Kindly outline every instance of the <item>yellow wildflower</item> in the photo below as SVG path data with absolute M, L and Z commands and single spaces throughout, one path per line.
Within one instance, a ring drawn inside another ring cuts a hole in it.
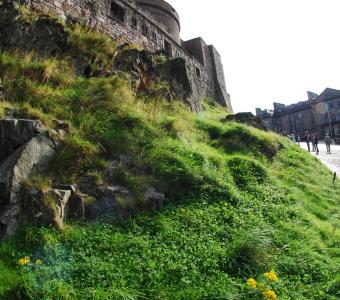
M 35 265 L 42 265 L 42 263 L 43 263 L 41 259 L 37 259 L 35 262 Z
M 247 280 L 247 285 L 251 288 L 255 289 L 257 285 L 257 283 L 255 279 L 251 278 Z
M 29 256 L 28 258 L 26 255 L 26 257 L 19 259 L 18 264 L 19 262 L 19 265 L 23 266 L 29 264 L 30 262 Z
M 268 290 L 262 293 L 262 294 L 265 300 L 276 300 L 277 298 L 277 296 L 275 292 L 271 290 Z
M 278 277 L 276 273 L 273 271 L 268 272 L 264 273 L 264 276 L 271 281 L 275 282 L 278 281 Z

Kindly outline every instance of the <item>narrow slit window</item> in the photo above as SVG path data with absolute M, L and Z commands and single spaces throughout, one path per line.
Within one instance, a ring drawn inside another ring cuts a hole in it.
M 149 31 L 147 26 L 144 24 L 142 26 L 142 33 L 144 36 L 148 36 L 148 31 Z
M 196 68 L 196 75 L 200 80 L 201 78 L 201 71 L 197 66 Z
M 132 27 L 136 29 L 138 25 L 138 23 L 137 18 L 133 17 L 131 23 Z
M 172 56 L 172 47 L 170 43 L 166 40 L 164 40 L 164 47 L 165 51 L 168 56 Z
M 156 32 L 152 32 L 152 38 L 155 42 L 157 40 L 157 36 Z

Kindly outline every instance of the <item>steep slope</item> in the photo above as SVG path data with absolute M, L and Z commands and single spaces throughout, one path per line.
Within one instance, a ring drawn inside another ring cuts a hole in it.
M 59 24 L 67 38 L 62 53 L 53 53 L 20 47 L 18 51 L 12 47 L 3 47 L 0 56 L 0 72 L 4 93 L 0 108 L 0 116 L 4 116 L 7 107 L 15 108 L 16 117 L 39 119 L 50 129 L 53 119 L 65 120 L 70 126 L 70 132 L 46 174 L 36 174 L 27 185 L 45 189 L 55 181 L 64 184 L 78 183 L 83 176 L 95 179 L 91 184 L 101 186 L 111 182 L 129 189 L 133 195 L 130 204 L 139 214 L 123 221 L 107 216 L 94 222 L 68 221 L 63 232 L 47 227 L 26 225 L 12 238 L 0 244 L 0 297 L 8 299 L 276 299 L 275 293 L 281 299 L 339 299 L 339 265 L 340 261 L 339 182 L 332 186 L 332 174 L 315 159 L 284 138 L 241 124 L 225 121 L 226 111 L 205 101 L 205 112 L 193 115 L 182 102 L 163 98 L 172 87 L 163 82 L 152 82 L 142 91 L 136 90 L 131 74 L 114 70 L 117 46 L 106 37 L 81 26 Z M 160 210 L 149 210 L 142 195 L 151 186 L 166 195 L 166 206 Z M 37 17 L 21 11 L 20 20 L 33 23 L 42 18 L 50 20 L 48 16 Z M 119 163 L 113 175 L 106 172 L 113 160 Z M 79 64 L 89 66 L 92 71 L 79 74 Z M 257 280 L 256 289 L 245 283 L 250 277 Z M 278 275 L 278 282 L 272 274 L 262 275 L 272 270 Z

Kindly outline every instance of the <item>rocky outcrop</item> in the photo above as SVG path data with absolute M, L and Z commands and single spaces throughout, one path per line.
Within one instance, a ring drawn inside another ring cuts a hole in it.
M 125 219 L 131 215 L 132 195 L 130 191 L 120 186 L 103 186 L 98 189 L 98 196 L 96 200 L 92 203 L 86 205 L 85 212 L 86 218 L 90 220 L 95 220 L 100 218 L 106 215 L 110 215 L 119 219 Z
M 149 209 L 155 210 L 159 210 L 163 208 L 164 207 L 165 199 L 165 195 L 156 191 L 156 189 L 152 187 L 149 187 L 145 193 L 144 197 L 145 199 L 145 201 Z
M 50 226 L 63 230 L 66 220 L 97 220 L 106 215 L 118 220 L 124 220 L 142 211 L 158 210 L 164 207 L 165 195 L 159 192 L 153 187 L 146 188 L 144 193 L 140 194 L 136 203 L 136 195 L 128 189 L 115 184 L 118 174 L 117 168 L 121 165 L 133 170 L 132 156 L 128 155 L 120 155 L 118 159 L 111 162 L 106 169 L 102 171 L 106 179 L 107 184 L 98 184 L 93 176 L 85 175 L 78 180 L 77 184 L 63 184 L 52 181 L 50 187 L 43 190 L 36 188 L 27 188 L 24 183 L 34 174 L 41 174 L 48 170 L 49 162 L 57 152 L 60 141 L 60 137 L 65 135 L 70 131 L 67 123 L 57 120 L 53 121 L 55 127 L 47 130 L 39 120 L 16 119 L 9 117 L 0 121 L 0 240 L 4 237 L 13 235 L 20 223 L 27 223 L 35 225 Z M 17 115 L 16 109 L 10 109 L 10 115 Z M 57 141 L 50 136 L 58 136 Z
M 71 191 L 67 190 L 63 190 L 53 189 L 46 191 L 41 191 L 33 189 L 29 189 L 25 188 L 23 195 L 23 209 L 22 214 L 26 222 L 34 225 L 38 225 L 53 226 L 61 230 L 65 229 L 64 228 L 64 223 L 67 213 L 66 211 L 71 197 Z
M 48 56 L 52 56 L 58 54 L 62 54 L 68 46 L 68 36 L 63 27 L 59 22 L 46 15 L 41 15 L 37 17 L 32 21 L 25 20 L 20 18 L 20 13 L 18 9 L 16 9 L 14 1 L 7 1 L 0 5 L 0 12 L 1 16 L 0 21 L 0 47 L 8 49 L 20 49 L 20 51 L 31 51 L 33 50 L 41 54 Z
M 157 62 L 157 55 L 156 55 L 144 50 L 132 49 L 120 47 L 115 58 L 115 69 L 118 71 L 123 71 L 129 74 L 132 81 L 132 84 L 137 93 L 148 93 L 153 97 L 163 97 L 169 100 L 176 99 L 181 100 L 190 106 L 192 111 L 199 112 L 201 109 L 198 90 L 194 80 L 189 71 L 185 60 L 181 58 L 165 59 L 161 62 Z M 161 83 L 166 83 L 168 88 L 163 87 Z
M 40 121 L 32 120 L 5 119 L 0 121 L 0 143 L 1 147 L 0 176 L 0 238 L 4 236 L 12 235 L 15 231 L 18 225 L 21 214 L 22 202 L 23 197 L 22 188 L 24 183 L 33 173 L 47 171 L 48 164 L 55 154 L 58 146 L 53 140 L 48 137 L 47 132 Z
M 267 129 L 263 122 L 261 118 L 255 116 L 251 113 L 246 112 L 244 113 L 238 113 L 233 115 L 229 115 L 226 117 L 226 121 L 232 121 L 242 123 L 247 125 L 252 126 L 259 129 L 267 131 Z
M 174 94 L 174 98 L 179 99 L 185 102 L 190 106 L 192 111 L 199 112 L 201 108 L 198 89 L 193 77 L 190 75 L 190 71 L 188 70 L 188 66 L 183 58 L 175 58 L 167 60 L 163 63 L 156 65 L 156 72 L 161 80 L 166 82 L 170 85 L 172 93 Z
M 4 119 L 0 121 L 0 162 L 4 160 L 8 155 L 12 153 L 21 146 L 29 141 L 33 137 L 40 134 L 43 134 L 46 130 L 43 125 L 39 120 L 34 120 L 12 119 Z

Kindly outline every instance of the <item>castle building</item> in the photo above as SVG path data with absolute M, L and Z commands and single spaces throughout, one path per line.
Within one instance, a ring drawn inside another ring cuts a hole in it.
M 256 115 L 262 118 L 267 129 L 274 131 L 280 134 L 289 134 L 293 133 L 302 137 L 304 137 L 306 131 L 313 132 L 317 132 L 319 137 L 322 138 L 328 133 L 338 143 L 340 143 L 340 90 L 327 88 L 319 95 L 311 92 L 307 92 L 308 96 L 308 100 L 289 105 L 274 103 L 274 110 L 263 110 L 259 108 L 256 109 Z
M 128 43 L 138 45 L 151 52 L 162 50 L 170 57 L 174 58 L 179 57 L 185 60 L 188 73 L 191 79 L 191 84 L 196 96 L 196 106 L 200 106 L 198 99 L 209 98 L 226 107 L 232 112 L 232 108 L 229 95 L 226 88 L 224 73 L 221 57 L 213 45 L 207 45 L 203 39 L 199 37 L 188 41 L 183 41 L 180 37 L 181 25 L 179 15 L 171 5 L 162 0 L 65 0 L 24 0 L 31 9 L 53 14 L 67 20 L 78 20 L 84 22 L 88 25 L 110 35 L 115 40 L 120 43 Z M 192 107 L 194 111 L 199 111 L 199 107 Z

